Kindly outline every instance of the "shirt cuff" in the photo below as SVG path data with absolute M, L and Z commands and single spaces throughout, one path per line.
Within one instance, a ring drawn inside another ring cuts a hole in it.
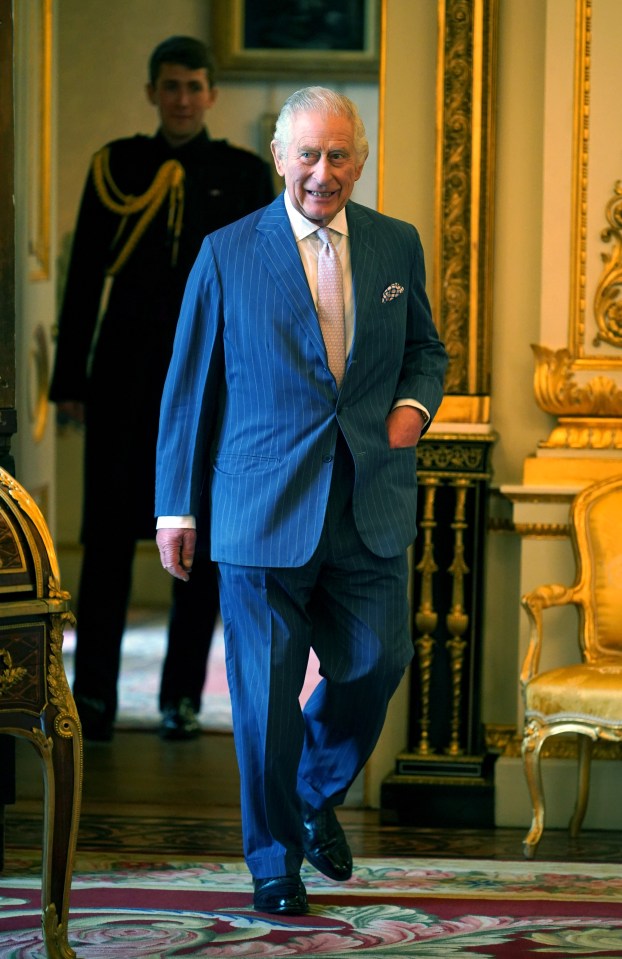
M 410 399 L 402 399 L 396 401 L 393 406 L 393 410 L 401 406 L 409 406 L 418 409 L 424 417 L 424 427 L 430 420 L 430 415 L 428 410 L 421 404 L 418 401 Z
M 179 528 L 196 529 L 196 524 L 195 517 L 192 515 L 185 515 L 181 516 L 163 516 L 157 517 L 156 529 L 169 528 Z

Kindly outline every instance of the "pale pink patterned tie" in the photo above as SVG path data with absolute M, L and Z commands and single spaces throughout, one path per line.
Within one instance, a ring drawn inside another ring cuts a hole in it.
M 340 386 L 345 372 L 345 337 L 344 314 L 343 277 L 339 256 L 333 245 L 328 228 L 324 227 L 317 230 L 317 234 L 322 242 L 318 257 L 318 317 L 326 348 L 329 368 L 332 372 L 338 386 Z

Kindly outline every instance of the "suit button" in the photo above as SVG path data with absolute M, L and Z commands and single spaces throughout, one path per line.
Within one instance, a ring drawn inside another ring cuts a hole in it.
M 333 456 L 329 454 L 327 454 L 322 457 L 324 463 L 329 463 L 333 461 Z

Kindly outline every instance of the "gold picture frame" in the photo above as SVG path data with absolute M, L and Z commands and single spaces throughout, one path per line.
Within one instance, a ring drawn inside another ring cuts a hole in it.
M 211 38 L 219 73 L 224 79 L 245 79 L 249 78 L 278 79 L 290 76 L 324 82 L 331 80 L 353 80 L 364 81 L 377 79 L 379 67 L 379 34 L 380 0 L 329 0 L 315 4 L 313 15 L 296 9 L 296 4 L 280 4 L 277 16 L 269 0 L 212 0 Z

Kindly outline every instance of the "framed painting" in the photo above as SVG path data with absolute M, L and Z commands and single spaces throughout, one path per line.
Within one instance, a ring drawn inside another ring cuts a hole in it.
M 211 27 L 212 44 L 221 76 L 225 79 L 244 79 L 249 78 L 278 79 L 291 76 L 322 82 L 330 80 L 377 80 L 379 63 L 380 0 L 317 0 L 313 4 L 292 0 L 213 0 Z

